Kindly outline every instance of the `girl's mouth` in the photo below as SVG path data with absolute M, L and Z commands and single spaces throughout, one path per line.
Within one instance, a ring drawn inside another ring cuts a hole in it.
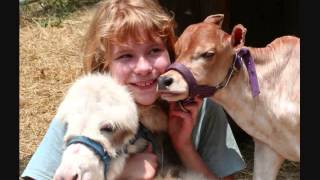
M 155 86 L 156 82 L 155 78 L 154 80 L 142 81 L 134 83 L 130 83 L 131 85 L 140 89 L 148 89 Z

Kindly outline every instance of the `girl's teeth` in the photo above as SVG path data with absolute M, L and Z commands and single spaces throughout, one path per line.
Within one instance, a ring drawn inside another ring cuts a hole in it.
M 142 87 L 151 85 L 153 81 L 149 81 L 145 82 L 143 82 L 135 83 L 139 86 L 143 86 Z

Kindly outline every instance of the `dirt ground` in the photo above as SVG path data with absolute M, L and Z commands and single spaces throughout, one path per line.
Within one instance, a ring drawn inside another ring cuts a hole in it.
M 84 8 L 75 12 L 62 23 L 61 27 L 43 27 L 23 21 L 20 22 L 19 45 L 20 56 L 19 63 L 19 74 L 20 78 L 19 87 L 20 91 L 19 96 L 19 113 L 20 117 L 19 124 L 19 165 L 20 163 L 19 171 L 20 175 L 33 154 L 47 130 L 49 124 L 56 112 L 57 107 L 66 90 L 69 86 L 82 72 L 81 68 L 82 66 L 80 48 L 82 40 L 94 11 L 94 8 Z M 238 179 L 252 179 L 252 160 L 253 146 L 251 138 L 238 142 L 239 146 L 248 167 L 235 176 Z M 282 166 L 278 179 L 300 179 L 300 164 L 292 162 L 286 161 Z

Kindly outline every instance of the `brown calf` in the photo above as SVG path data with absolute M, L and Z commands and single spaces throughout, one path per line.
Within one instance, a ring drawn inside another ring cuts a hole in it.
M 255 143 L 254 160 L 254 179 L 275 179 L 282 163 L 286 159 L 293 161 L 300 161 L 300 39 L 292 36 L 285 36 L 276 39 L 265 47 L 261 48 L 248 47 L 244 46 L 246 30 L 241 24 L 236 25 L 230 35 L 225 32 L 220 28 L 224 17 L 222 14 L 208 16 L 202 23 L 190 25 L 183 33 L 178 40 L 175 46 L 176 56 L 176 63 L 182 64 L 190 70 L 198 85 L 208 85 L 212 86 L 221 85 L 217 90 L 210 98 L 224 107 L 224 108 L 241 128 L 253 137 Z M 183 100 L 189 96 L 189 89 L 188 84 L 182 75 L 178 71 L 170 70 L 159 78 L 158 88 L 162 98 L 169 101 Z M 234 61 L 236 54 L 243 48 L 248 49 L 254 61 L 258 87 L 261 92 L 253 97 L 251 83 L 252 79 L 248 74 L 248 70 L 243 61 L 238 69 L 229 71 L 232 73 L 227 73 Z

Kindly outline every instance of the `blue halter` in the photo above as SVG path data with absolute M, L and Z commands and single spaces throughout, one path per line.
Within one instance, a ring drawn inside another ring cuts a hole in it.
M 84 145 L 91 149 L 100 159 L 104 164 L 104 173 L 106 174 L 108 170 L 110 163 L 112 157 L 106 152 L 105 153 L 103 146 L 102 147 L 101 143 L 97 142 L 94 140 L 85 136 L 75 136 L 67 141 L 66 146 L 70 146 L 68 145 L 79 143 Z M 143 138 L 149 141 L 151 141 L 150 136 L 150 131 L 144 127 L 140 122 L 139 124 L 139 128 L 137 133 L 134 138 L 129 141 L 129 144 L 134 144 L 138 138 Z M 117 156 L 121 154 L 122 153 L 128 153 L 127 148 L 128 143 L 127 145 L 124 146 L 124 148 L 117 151 Z
M 74 137 L 68 141 L 66 145 L 68 146 L 72 144 L 79 143 L 84 145 L 91 149 L 102 161 L 104 164 L 104 169 L 105 175 L 107 171 L 111 160 L 111 158 L 107 152 L 105 152 L 103 146 L 99 143 L 87 137 L 83 136 L 76 136 Z

